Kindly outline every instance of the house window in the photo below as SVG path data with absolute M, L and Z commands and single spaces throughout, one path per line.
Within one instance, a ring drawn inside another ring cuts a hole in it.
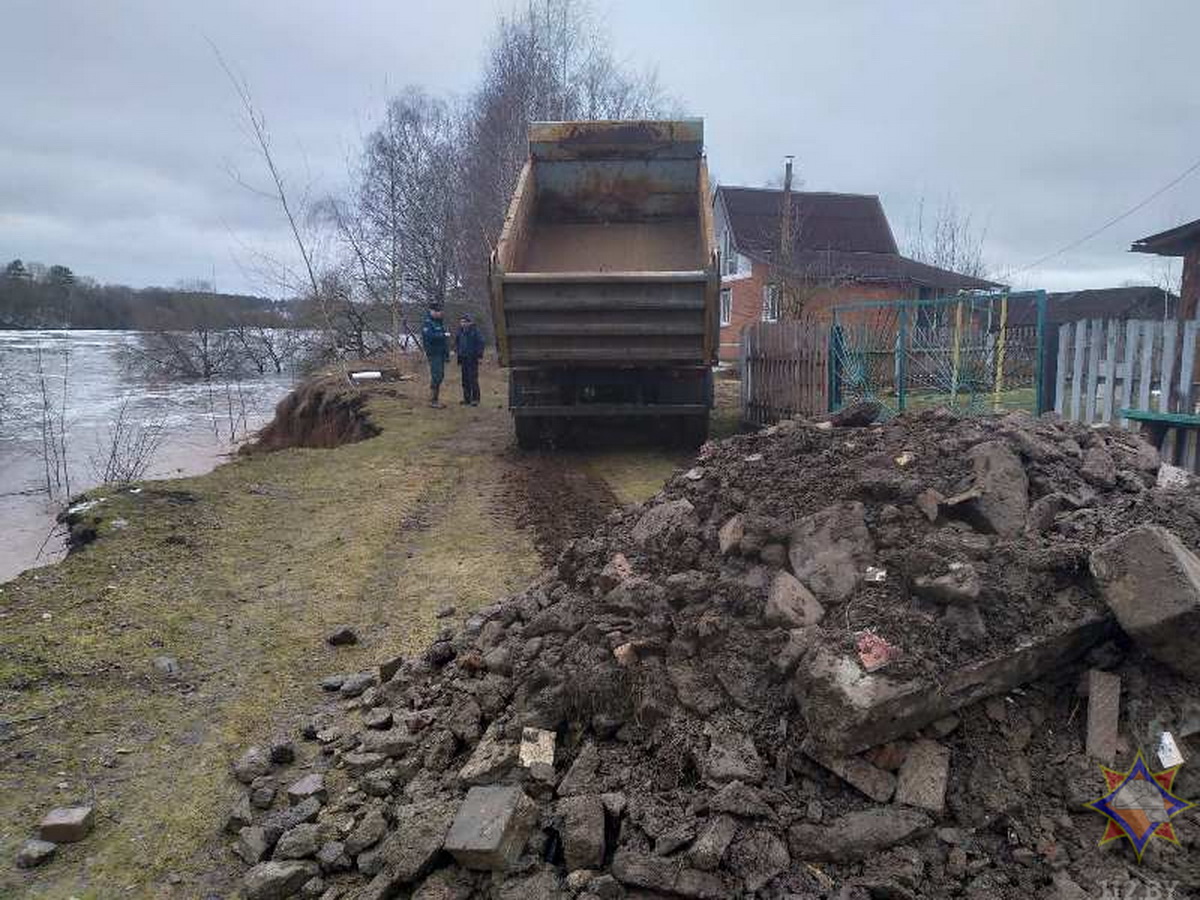
M 720 293 L 720 324 L 722 327 L 731 325 L 732 320 L 732 289 L 722 289 Z
M 770 284 L 763 287 L 762 318 L 763 322 L 773 322 L 779 320 L 779 286 L 776 284 Z
M 728 275 L 733 275 L 738 273 L 738 256 L 731 229 L 727 229 L 724 236 L 724 247 L 723 251 L 724 263 L 724 273 Z

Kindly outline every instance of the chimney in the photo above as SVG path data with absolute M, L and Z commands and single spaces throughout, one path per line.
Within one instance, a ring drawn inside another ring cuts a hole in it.
M 780 243 L 780 256 L 781 260 L 789 259 L 791 252 L 792 197 L 793 155 L 786 156 L 784 183 L 781 202 Z

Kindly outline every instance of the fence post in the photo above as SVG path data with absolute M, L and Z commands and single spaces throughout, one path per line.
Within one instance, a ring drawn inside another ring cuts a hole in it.
M 1003 388 L 1006 343 L 1007 311 L 1008 297 L 1006 293 L 1001 300 L 999 329 L 995 360 L 993 409 L 997 412 L 1000 408 L 1001 402 L 1000 398 Z
M 829 378 L 829 396 L 828 401 L 829 411 L 834 411 L 840 408 L 841 402 L 841 387 L 840 356 L 841 328 L 837 321 L 837 314 L 835 309 L 829 341 L 829 358 L 828 362 Z
M 901 301 L 897 351 L 896 372 L 897 408 L 899 413 L 904 413 L 906 408 L 907 385 L 908 329 L 908 301 Z
M 1050 329 L 1046 328 L 1047 310 L 1047 293 L 1043 290 L 1038 290 L 1036 303 L 1037 307 L 1035 346 L 1039 348 L 1035 358 L 1035 411 L 1039 415 L 1056 407 L 1055 386 L 1057 382 L 1057 373 L 1059 329 Z

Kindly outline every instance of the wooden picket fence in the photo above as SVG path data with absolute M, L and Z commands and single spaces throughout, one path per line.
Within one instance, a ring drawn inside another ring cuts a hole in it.
M 1200 321 L 1150 320 L 1106 320 L 1094 319 L 1062 324 L 1058 330 L 1057 366 L 1055 376 L 1055 410 L 1066 419 L 1087 423 L 1113 423 L 1123 427 L 1140 427 L 1136 421 L 1122 419 L 1118 412 L 1125 408 L 1150 412 L 1196 414 L 1197 393 L 1194 372 Z M 1193 429 L 1172 429 L 1163 445 L 1164 456 L 1197 471 L 1197 432 Z M 1177 348 L 1180 356 L 1177 403 L 1170 409 L 1169 391 Z
M 796 320 L 752 323 L 744 328 L 741 338 L 741 405 L 743 422 L 755 425 L 767 425 L 795 415 L 820 416 L 829 410 L 828 381 L 829 324 L 813 318 L 806 317 Z

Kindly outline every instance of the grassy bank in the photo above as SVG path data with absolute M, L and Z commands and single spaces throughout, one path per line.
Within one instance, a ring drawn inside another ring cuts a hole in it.
M 99 539 L 59 565 L 26 573 L 0 590 L 0 897 L 198 897 L 227 891 L 228 849 L 216 830 L 236 791 L 227 774 L 228 761 L 242 746 L 288 728 L 318 699 L 314 683 L 324 674 L 368 668 L 386 655 L 420 649 L 437 630 L 436 609 L 452 603 L 461 615 L 527 584 L 541 567 L 531 528 L 519 527 L 510 484 L 513 454 L 503 378 L 493 371 L 485 378 L 483 407 L 429 410 L 419 383 L 404 382 L 370 398 L 369 414 L 383 432 L 375 438 L 329 450 L 296 449 L 240 458 L 202 477 L 146 484 L 139 493 L 98 491 Z M 684 457 L 650 449 L 573 455 L 570 465 L 601 479 L 621 503 L 645 499 Z M 83 844 L 61 846 L 58 860 L 30 873 L 11 868 L 12 856 L 48 808 L 80 801 L 95 803 L 98 827 Z M 355 625 L 363 641 L 356 647 L 330 649 L 322 637 L 341 622 Z M 159 656 L 173 656 L 183 671 L 169 678 L 154 667 Z

